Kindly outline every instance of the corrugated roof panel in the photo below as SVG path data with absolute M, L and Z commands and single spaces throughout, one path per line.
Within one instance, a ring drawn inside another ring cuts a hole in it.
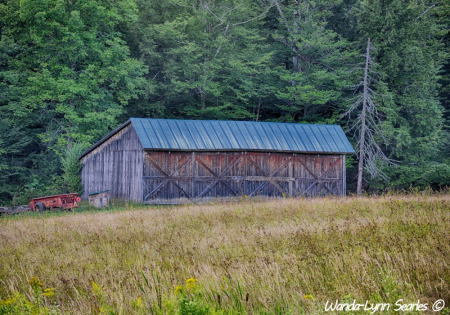
M 290 145 L 289 144 L 284 137 L 282 132 L 281 131 L 281 124 L 269 124 L 274 135 L 280 148 L 280 150 L 285 151 L 287 151 L 292 150 L 292 146 Z
M 225 135 L 229 141 L 230 143 L 230 149 L 239 149 L 245 147 L 240 143 L 239 139 L 240 137 L 239 130 L 232 130 L 230 124 L 229 126 L 230 121 L 224 121 L 223 123 L 219 123 L 219 126 L 223 128 L 222 129 Z
M 271 139 L 268 139 L 267 135 L 261 123 L 255 123 L 254 126 L 257 133 L 262 143 L 262 146 L 265 148 L 271 147 L 273 150 L 274 146 L 270 140 Z
M 330 143 L 329 143 L 331 140 L 328 134 L 323 132 L 322 129 L 323 126 L 316 126 L 317 132 L 314 132 L 323 149 L 330 152 L 334 151 L 335 150 L 331 149 Z
M 218 144 L 221 144 L 220 145 L 216 146 L 222 148 L 226 147 L 231 148 L 232 145 L 231 144 L 223 129 L 219 123 L 217 122 L 219 121 L 209 121 L 209 122 L 211 126 L 214 130 L 219 140 Z
M 194 139 L 185 122 L 182 122 L 172 121 L 176 124 L 180 131 L 180 133 L 182 133 L 186 141 L 187 145 L 187 149 L 191 149 L 194 142 Z
M 324 128 L 324 126 L 319 126 L 319 128 L 324 136 L 327 140 L 327 143 L 331 151 L 339 151 L 339 147 L 336 143 L 336 141 L 333 137 L 332 133 L 330 133 L 329 128 Z
M 279 151 L 294 152 L 355 153 L 341 127 L 337 125 L 312 125 L 288 123 L 224 121 L 165 120 L 161 119 L 150 119 L 130 118 L 144 149 L 169 150 L 242 150 Z
M 191 135 L 192 138 L 191 149 L 199 149 L 206 146 L 202 138 L 205 135 L 199 134 L 199 133 L 197 124 L 193 121 L 186 120 L 184 122 Z
M 255 125 L 250 123 L 251 124 L 246 124 L 247 130 L 250 138 L 252 139 L 254 146 L 257 150 L 261 150 L 265 148 L 264 147 L 263 142 L 262 142 L 256 129 L 255 130 Z
M 179 124 L 172 120 L 167 120 L 168 128 L 170 128 L 172 134 L 175 139 L 179 149 L 188 149 L 189 147 L 188 141 L 186 137 L 184 132 L 181 131 Z
M 145 130 L 142 126 L 143 121 L 136 121 L 135 126 L 135 131 L 139 138 L 141 142 L 141 145 L 144 147 L 152 146 L 152 145 L 148 136 L 146 135 L 140 135 L 141 132 L 144 132 L 145 134 Z
M 305 134 L 305 135 L 302 139 L 308 138 L 313 146 L 315 151 L 323 151 L 322 148 L 321 143 L 318 141 L 317 136 L 318 131 L 317 129 L 315 134 L 311 129 L 309 125 L 303 125 L 302 128 Z
M 254 145 L 249 137 L 247 130 L 245 127 L 245 122 L 237 121 L 239 122 L 234 121 L 230 121 L 229 125 L 231 129 L 235 131 L 238 136 L 239 134 L 238 141 L 240 143 L 240 147 L 254 147 Z
M 211 124 L 210 121 L 204 121 L 203 123 L 203 127 L 204 127 L 210 139 L 211 139 L 213 148 L 216 149 L 221 148 L 222 146 L 221 142 L 214 128 Z
M 294 151 L 306 151 L 306 149 L 302 142 L 293 134 L 291 130 L 290 131 L 287 124 L 280 124 L 280 127 L 279 125 L 281 135 L 288 144 L 291 150 Z
M 203 144 L 205 147 L 216 148 L 214 138 L 214 136 L 209 132 L 208 131 L 204 123 L 204 121 L 199 121 L 199 123 L 193 125 L 197 126 L 196 127 L 196 130 L 199 136 L 203 142 Z
M 348 141 L 347 137 L 345 135 L 342 131 L 342 128 L 339 126 L 332 126 L 334 127 L 332 131 L 330 128 L 330 134 L 332 135 L 332 139 L 333 139 L 337 146 L 339 151 L 345 151 L 349 149 L 349 147 L 352 151 L 353 149 Z M 342 134 L 342 137 L 339 135 Z M 348 147 L 347 145 L 348 142 Z
M 164 128 L 167 124 L 166 122 L 159 120 L 153 124 L 152 125 L 153 129 L 154 129 L 158 136 L 159 141 L 160 140 L 162 148 L 166 149 L 175 148 L 176 148 L 177 145 L 176 145 L 171 132 L 170 130 L 165 130 L 165 128 Z
M 164 136 L 165 141 L 167 145 L 167 148 L 172 148 L 181 149 L 179 142 L 178 143 L 177 138 L 174 134 L 174 129 L 169 125 L 168 120 L 159 120 L 158 122 L 162 135 L 160 136 Z
M 248 124 L 244 122 L 239 122 L 238 125 L 238 127 L 240 131 L 242 136 L 245 140 L 246 144 L 246 146 L 251 147 L 258 147 L 258 144 L 254 141 L 255 139 L 251 134 L 248 128 Z
M 289 127 L 294 135 L 296 134 L 298 138 L 298 141 L 302 141 L 300 142 L 305 146 L 306 150 L 306 152 L 317 152 L 316 147 L 315 149 L 314 145 L 309 137 L 306 136 L 306 133 L 303 125 L 300 125 L 297 127 L 293 125 L 289 125 Z
M 160 140 L 152 126 L 148 120 L 142 120 L 140 126 L 141 128 L 139 129 L 138 136 L 140 136 L 140 140 L 141 136 L 145 135 L 147 138 L 146 140 L 150 143 L 150 147 L 158 147 L 158 146 L 162 147 L 162 144 Z M 142 144 L 144 148 L 148 146 L 144 146 L 143 141 L 141 139 L 141 144 Z
M 272 145 L 275 150 L 279 150 L 282 151 L 283 149 L 281 145 L 280 144 L 277 134 L 273 131 L 271 127 L 274 124 L 272 123 L 267 123 L 267 125 L 263 126 L 263 128 L 267 136 L 267 137 L 272 144 Z

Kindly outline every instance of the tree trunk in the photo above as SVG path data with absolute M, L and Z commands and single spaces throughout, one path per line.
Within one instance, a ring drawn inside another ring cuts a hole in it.
M 258 122 L 260 114 L 261 102 L 261 96 L 259 96 L 259 100 L 257 110 L 256 118 L 256 122 Z
M 368 93 L 369 93 L 368 88 L 368 72 L 370 53 L 370 38 L 368 38 L 366 57 L 365 68 L 364 72 L 363 93 L 363 106 L 361 114 L 361 125 L 359 155 L 358 172 L 357 191 L 357 195 L 360 196 L 362 192 L 362 183 L 364 160 L 365 141 L 366 123 L 366 116 Z

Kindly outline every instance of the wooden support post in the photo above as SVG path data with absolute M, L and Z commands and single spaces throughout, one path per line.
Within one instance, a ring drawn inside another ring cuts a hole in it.
M 197 164 L 196 159 L 195 152 L 192 152 L 192 159 L 191 157 L 192 163 L 192 171 L 191 169 L 192 174 L 191 185 L 192 185 L 191 190 L 191 195 L 193 199 L 196 198 L 196 193 L 195 188 L 196 190 L 196 185 L 197 181 L 196 180 L 198 175 L 197 168 Z
M 294 180 L 293 171 L 293 157 L 289 159 L 288 164 L 288 178 Z M 288 184 L 289 195 L 292 196 L 293 196 L 293 181 L 289 181 Z
M 344 154 L 342 157 L 343 164 L 342 167 L 342 173 L 341 175 L 343 179 L 342 182 L 343 182 L 342 189 L 342 196 L 346 196 L 346 157 Z

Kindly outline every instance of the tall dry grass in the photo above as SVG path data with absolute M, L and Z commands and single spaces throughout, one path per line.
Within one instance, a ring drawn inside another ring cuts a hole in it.
M 18 292 L 30 300 L 36 299 L 29 283 L 33 277 L 40 279 L 43 288 L 54 288 L 55 295 L 43 298 L 40 302 L 51 310 L 77 314 L 109 312 L 121 314 L 173 313 L 181 311 L 175 288 L 194 276 L 204 307 L 215 313 L 323 313 L 325 300 L 367 300 L 390 303 L 398 300 L 431 302 L 440 297 L 450 303 L 450 195 L 437 196 L 394 196 L 338 199 L 292 199 L 263 202 L 248 201 L 225 204 L 198 205 L 92 213 L 69 213 L 61 216 L 0 218 L 0 300 L 4 300 Z

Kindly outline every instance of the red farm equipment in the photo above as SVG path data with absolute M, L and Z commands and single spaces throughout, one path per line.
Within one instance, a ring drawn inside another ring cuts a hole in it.
M 71 209 L 73 208 L 77 208 L 78 204 L 81 200 L 81 198 L 77 196 L 77 193 L 72 193 L 68 194 L 65 194 L 49 196 L 42 197 L 30 199 L 29 208 L 37 212 L 43 211 L 47 209 L 53 209 L 57 208 L 63 210 Z
M 16 206 L 0 207 L 0 215 L 16 214 L 25 212 L 29 211 L 33 211 L 40 212 L 49 209 L 49 210 L 58 209 L 63 210 L 67 210 L 80 207 L 77 205 L 81 200 L 81 198 L 77 196 L 77 193 L 72 193 L 68 194 L 64 194 L 49 196 L 35 198 L 31 199 L 29 204 L 27 205 Z

